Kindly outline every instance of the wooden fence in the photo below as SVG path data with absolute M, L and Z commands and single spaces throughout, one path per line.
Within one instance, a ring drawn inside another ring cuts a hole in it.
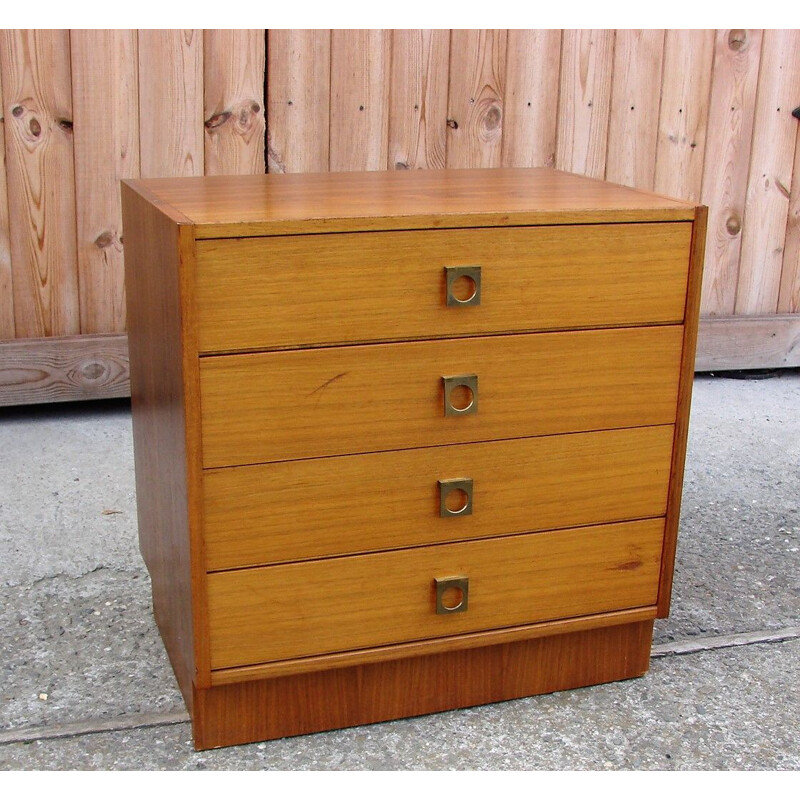
M 232 173 L 548 165 L 707 204 L 710 210 L 698 366 L 700 370 L 800 365 L 800 125 L 790 112 L 800 104 L 800 32 L 792 30 L 602 30 L 114 31 L 0 30 L 1 145 L 6 159 L 0 174 L 0 340 L 0 404 L 122 395 L 128 392 L 119 178 Z

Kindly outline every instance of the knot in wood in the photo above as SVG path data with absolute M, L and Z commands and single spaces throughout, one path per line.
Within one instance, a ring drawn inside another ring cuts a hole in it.
M 492 131 L 496 129 L 500 126 L 502 115 L 500 108 L 496 105 L 491 105 L 487 110 L 484 117 L 484 126 L 487 130 Z
M 726 220 L 726 228 L 727 232 L 731 235 L 736 235 L 740 232 L 741 228 L 741 221 L 737 216 L 733 215 Z
M 81 367 L 81 374 L 86 381 L 96 381 L 103 377 L 105 373 L 105 368 L 101 363 L 94 361 L 85 363 Z
M 115 235 L 113 231 L 106 230 L 99 235 L 94 241 L 95 245 L 100 249 L 104 249 L 112 245 L 115 239 Z
M 231 116 L 231 111 L 224 111 L 217 114 L 212 115 L 209 119 L 205 121 L 204 125 L 206 129 L 211 130 L 216 128 L 226 123 Z
M 746 45 L 747 39 L 747 31 L 740 29 L 734 29 L 729 31 L 728 40 L 728 44 L 729 48 L 735 51 L 739 51 Z
M 29 124 L 29 129 L 32 136 L 36 138 L 40 136 L 42 128 L 40 122 L 35 117 L 31 117 Z

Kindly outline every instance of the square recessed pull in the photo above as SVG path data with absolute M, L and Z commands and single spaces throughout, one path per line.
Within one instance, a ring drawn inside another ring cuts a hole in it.
M 446 305 L 451 307 L 470 306 L 479 306 L 481 301 L 481 266 L 465 266 L 463 267 L 445 267 L 446 283 Z
M 436 614 L 442 614 L 462 613 L 467 611 L 468 605 L 469 578 L 465 576 L 454 576 L 443 578 L 435 578 L 436 596 Z
M 444 410 L 445 416 L 458 416 L 478 413 L 478 376 L 474 374 L 442 377 L 444 392 Z
M 472 515 L 473 480 L 469 478 L 438 480 L 439 492 L 439 501 L 440 517 L 456 517 Z

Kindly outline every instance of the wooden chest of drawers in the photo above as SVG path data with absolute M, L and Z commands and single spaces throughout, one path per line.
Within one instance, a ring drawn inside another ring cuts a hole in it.
M 131 181 L 122 185 L 140 547 L 152 578 L 155 615 L 191 715 L 196 747 L 205 748 L 415 715 L 642 675 L 648 666 L 653 620 L 668 613 L 681 493 L 706 215 L 704 208 L 556 171 L 540 169 L 220 177 Z

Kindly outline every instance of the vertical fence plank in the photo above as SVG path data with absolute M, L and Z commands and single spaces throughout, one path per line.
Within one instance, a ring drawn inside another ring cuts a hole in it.
M 6 142 L 9 225 L 12 263 L 16 337 L 21 338 L 71 334 L 79 331 L 79 311 L 75 227 L 75 200 L 69 36 L 68 31 L 48 30 L 27 31 L 5 30 L 1 31 L 0 62 L 6 112 Z
M 268 160 L 267 167 L 269 172 L 323 172 L 329 168 L 331 65 L 331 35 L 329 30 L 270 30 L 268 34 L 267 100 L 268 118 L 267 122 Z
M 795 153 L 787 224 L 778 309 L 778 313 L 800 313 L 800 126 L 798 126 L 795 148 Z
M 5 107 L 3 102 L 2 81 L 0 72 L 0 340 L 14 338 L 13 278 L 12 274 L 9 229 L 8 201 L 6 175 L 5 140 Z
M 80 288 L 81 333 L 122 332 L 125 326 L 124 268 L 122 246 L 119 179 L 139 176 L 137 52 L 136 32 L 128 30 L 76 30 L 71 33 L 72 88 L 75 143 L 75 187 L 77 204 L 77 247 Z
M 386 168 L 388 151 L 390 52 L 391 32 L 382 30 L 333 30 L 331 36 L 330 171 L 382 170 Z
M 505 167 L 520 167 L 555 166 L 556 141 L 561 51 L 561 30 L 509 30 L 507 43 L 501 163 Z
M 621 30 L 616 33 L 608 141 L 606 178 L 610 181 L 651 191 L 654 184 L 656 150 L 662 69 L 664 30 Z
M 139 103 L 141 176 L 146 178 L 155 177 L 202 175 L 204 171 L 202 31 L 196 30 L 161 30 L 141 29 L 138 36 L 139 52 Z
M 764 35 L 758 84 L 742 243 L 742 252 L 735 306 L 735 314 L 773 314 L 777 311 L 789 205 L 797 123 L 790 113 L 798 102 L 797 94 L 800 83 L 800 30 L 766 30 Z
M 448 30 L 395 30 L 392 35 L 392 66 L 390 86 L 389 147 L 388 169 L 444 168 L 446 156 L 446 129 L 450 39 Z
M 265 172 L 265 139 L 264 87 L 266 38 L 264 30 L 242 30 L 216 29 L 205 31 L 203 56 L 204 74 L 203 88 L 204 94 L 205 174 L 259 174 Z
M 609 30 L 565 30 L 563 35 L 558 120 L 556 167 L 560 169 L 602 179 L 605 173 L 612 70 L 615 33 Z
M 752 137 L 756 90 L 762 44 L 762 30 L 723 30 L 716 33 L 706 148 L 707 154 L 704 165 L 701 201 L 709 207 L 708 229 L 702 295 L 701 312 L 706 316 L 724 316 L 733 315 L 741 249 L 741 233 Z
M 447 134 L 447 166 L 453 168 L 482 167 L 498 167 L 501 162 L 503 117 L 503 84 L 506 72 L 507 30 L 452 30 L 451 36 Z
M 700 200 L 708 116 L 708 104 L 715 35 L 713 30 L 669 30 L 665 35 L 663 78 L 655 170 L 655 191 L 694 202 Z

